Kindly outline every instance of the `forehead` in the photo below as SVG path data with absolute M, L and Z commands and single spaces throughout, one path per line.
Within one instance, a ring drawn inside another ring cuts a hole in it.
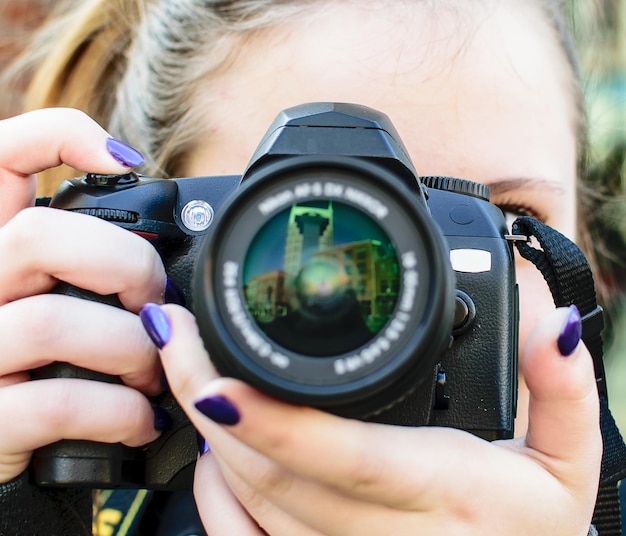
M 209 81 L 198 98 L 208 134 L 189 156 L 186 174 L 241 172 L 268 125 L 281 109 L 311 101 L 342 101 L 363 104 L 385 112 L 396 126 L 420 174 L 447 174 L 488 182 L 493 178 L 528 177 L 568 179 L 575 176 L 576 160 L 575 107 L 570 75 L 554 35 L 534 2 L 446 2 L 447 8 L 433 7 L 431 2 L 337 2 L 302 17 L 259 32 L 245 40 L 228 68 Z

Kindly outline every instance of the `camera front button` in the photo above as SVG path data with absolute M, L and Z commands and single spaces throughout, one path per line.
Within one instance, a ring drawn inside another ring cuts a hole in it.
M 457 289 L 455 299 L 455 307 L 453 323 L 453 333 L 455 337 L 465 332 L 472 324 L 476 315 L 476 311 L 474 303 L 470 297 L 465 293 Z

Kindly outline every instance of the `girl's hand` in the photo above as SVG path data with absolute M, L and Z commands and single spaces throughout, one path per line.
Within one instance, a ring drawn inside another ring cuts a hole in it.
M 587 535 L 596 497 L 602 449 L 597 393 L 591 357 L 579 339 L 579 318 L 576 310 L 560 309 L 547 316 L 529 338 L 521 362 L 530 391 L 529 426 L 526 438 L 489 443 L 460 430 L 426 427 L 409 428 L 347 420 L 312 409 L 292 406 L 264 396 L 236 379 L 218 379 L 201 342 L 192 316 L 182 308 L 147 306 L 142 314 L 148 327 L 156 323 L 162 361 L 172 390 L 200 433 L 206 438 L 211 450 L 201 457 L 196 468 L 195 495 L 205 527 L 211 535 L 291 535 L 470 534 Z
M 158 254 L 145 240 L 116 226 L 88 216 L 46 208 L 33 208 L 35 189 L 35 173 L 62 163 L 95 173 L 125 173 L 140 162 L 139 153 L 115 140 L 84 114 L 67 108 L 32 112 L 0 122 L 0 431 L 0 483 L 10 481 L 27 467 L 33 449 L 63 439 L 73 438 L 140 445 L 158 437 L 154 422 L 162 423 L 162 414 L 157 417 L 144 394 L 156 394 L 161 390 L 160 371 L 156 352 L 135 313 L 146 300 L 161 301 L 165 285 L 165 273 Z M 126 385 L 114 385 L 80 380 L 58 379 L 30 381 L 29 370 L 54 361 L 64 361 L 95 370 L 121 376 Z M 60 280 L 102 294 L 117 294 L 127 311 L 97 303 L 48 293 Z

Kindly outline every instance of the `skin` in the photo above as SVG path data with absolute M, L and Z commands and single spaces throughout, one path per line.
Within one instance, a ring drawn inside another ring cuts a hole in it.
M 519 263 L 523 386 L 518 439 L 490 444 L 458 430 L 426 428 L 407 429 L 352 421 L 273 400 L 234 380 L 217 378 L 199 338 L 193 316 L 172 304 L 160 309 L 172 324 L 172 337 L 159 354 L 174 395 L 212 448 L 196 465 L 195 497 L 204 523 L 211 536 L 268 534 L 419 534 L 424 533 L 586 535 L 596 494 L 601 452 L 597 396 L 590 356 L 582 344 L 566 359 L 557 352 L 556 339 L 568 313 L 553 309 L 547 288 L 534 268 Z M 495 203 L 534 214 L 574 238 L 575 143 L 573 106 L 563 61 L 539 16 L 529 5 L 464 13 L 432 12 L 418 5 L 337 3 L 310 16 L 255 36 L 197 100 L 207 106 L 206 131 L 180 174 L 240 173 L 270 121 L 280 109 L 311 100 L 355 101 L 385 111 L 397 128 L 420 174 L 450 174 L 491 184 Z M 158 392 L 159 359 L 135 314 L 143 302 L 161 303 L 165 277 L 156 252 L 136 236 L 90 218 L 44 209 L 31 209 L 35 172 L 63 162 L 80 169 L 104 173 L 125 171 L 105 151 L 106 132 L 80 113 L 60 109 L 33 113 L 0 122 L 0 187 L 2 194 L 0 244 L 3 261 L 0 270 L 0 430 L 0 481 L 8 481 L 26 468 L 32 449 L 65 436 L 143 444 L 156 436 L 146 395 Z M 54 380 L 35 386 L 23 371 L 62 356 L 75 363 L 87 354 L 94 369 L 122 374 L 127 386 L 89 386 Z M 46 294 L 60 278 L 92 290 L 118 293 L 129 312 Z M 215 424 L 195 409 L 194 402 L 214 393 L 223 395 L 241 411 L 241 423 L 230 427 Z M 108 330 L 93 330 L 94 325 L 113 326 L 115 345 Z M 56 124 L 73 124 L 59 133 Z M 93 349 L 107 347 L 106 356 Z
M 198 96 L 200 110 L 207 109 L 207 133 L 189 155 L 180 176 L 241 173 L 269 124 L 282 109 L 308 101 L 356 102 L 386 112 L 398 131 L 419 174 L 461 177 L 490 185 L 493 201 L 512 217 L 522 214 L 535 216 L 575 241 L 577 231 L 575 201 L 577 176 L 575 110 L 564 58 L 540 13 L 530 4 L 495 9 L 489 2 L 483 11 L 473 6 L 469 14 L 440 11 L 433 12 L 421 5 L 390 9 L 385 1 L 374 7 L 342 2 L 307 18 L 256 36 L 248 47 L 241 49 L 225 73 L 210 81 L 211 92 Z M 530 263 L 518 257 L 517 268 L 521 302 L 520 347 L 538 320 L 554 307 L 541 273 Z M 521 410 L 516 427 L 519 435 L 526 433 L 526 412 Z M 520 406 L 526 406 L 527 392 L 521 375 Z M 243 105 L 262 101 L 263 107 Z

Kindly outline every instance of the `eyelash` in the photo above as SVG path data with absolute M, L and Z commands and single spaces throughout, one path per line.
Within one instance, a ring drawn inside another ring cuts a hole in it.
M 538 211 L 531 207 L 526 205 L 521 204 L 499 203 L 495 204 L 505 213 L 509 213 L 513 214 L 517 216 L 530 216 L 537 219 L 541 221 L 544 219 L 538 212 Z
M 545 223 L 545 217 L 536 210 L 526 205 L 520 204 L 496 203 L 496 204 L 504 214 L 509 228 L 510 228 L 515 219 L 520 216 L 529 216 Z

